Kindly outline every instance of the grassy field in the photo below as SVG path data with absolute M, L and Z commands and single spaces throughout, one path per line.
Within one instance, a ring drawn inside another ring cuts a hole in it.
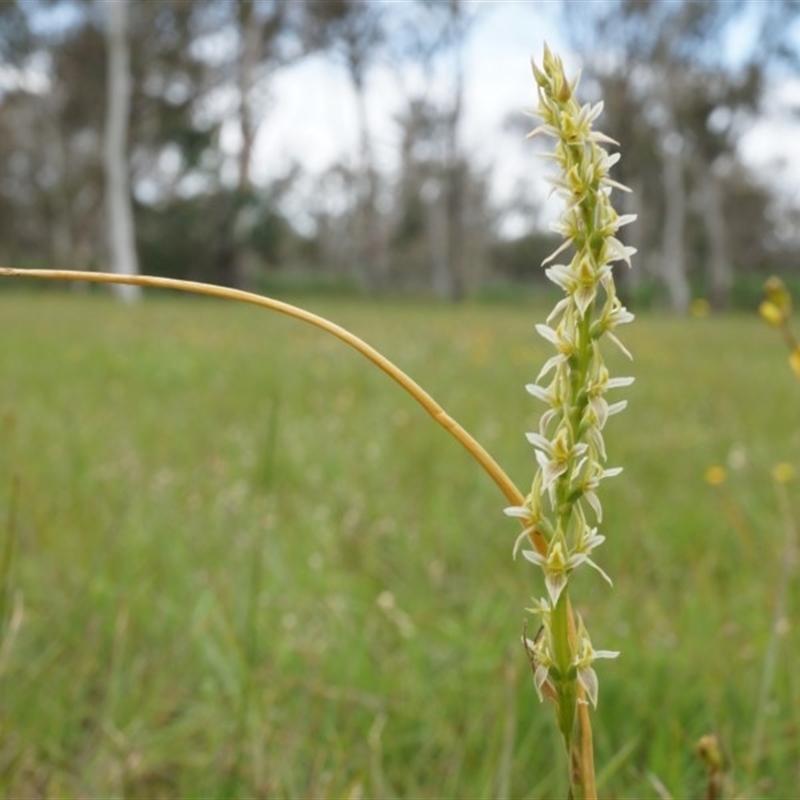
M 504 497 L 463 451 L 386 377 L 339 343 L 293 321 L 245 306 L 156 295 L 128 310 L 100 296 L 4 293 L 0 297 L 0 795 L 17 798 L 330 797 L 564 797 L 564 764 L 550 708 L 539 704 L 519 637 L 528 598 L 543 594 L 539 572 L 510 556 L 517 526 L 502 515 Z M 770 469 L 778 461 L 800 466 L 800 392 L 777 337 L 753 315 L 684 320 L 645 316 L 622 333 L 636 361 L 611 357 L 615 374 L 635 374 L 628 410 L 608 423 L 609 463 L 626 467 L 622 476 L 603 485 L 607 541 L 596 557 L 616 581 L 613 591 L 592 571 L 581 571 L 571 592 L 599 648 L 621 649 L 619 660 L 598 664 L 601 684 L 595 736 L 601 796 L 612 798 L 702 797 L 706 786 L 693 746 L 702 734 L 718 732 L 732 766 L 733 797 L 800 798 L 800 601 L 795 568 L 782 619 L 775 612 L 786 554 L 785 527 Z M 533 449 L 523 440 L 543 409 L 522 390 L 536 375 L 548 349 L 532 329 L 545 313 L 516 306 L 468 307 L 319 300 L 307 304 L 362 335 L 415 377 L 490 450 L 524 491 L 534 472 Z M 769 644 L 777 620 L 776 667 L 768 695 L 762 691 Z M 707 466 L 729 463 L 728 482 L 716 489 L 703 482 Z M 788 486 L 792 514 L 800 514 L 796 481 Z

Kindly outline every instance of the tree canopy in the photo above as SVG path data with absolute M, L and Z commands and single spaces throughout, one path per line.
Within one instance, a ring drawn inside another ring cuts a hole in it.
M 493 12 L 456 0 L 402 3 L 265 0 L 162 0 L 131 5 L 126 32 L 131 87 L 126 152 L 138 257 L 142 271 L 256 288 L 278 279 L 291 283 L 338 284 L 379 292 L 410 289 L 458 299 L 487 287 L 541 281 L 538 258 L 547 251 L 549 234 L 529 196 L 495 196 L 492 164 L 473 157 L 464 135 L 464 111 L 475 75 L 469 67 L 471 36 Z M 657 296 L 679 310 L 701 295 L 720 307 L 743 298 L 765 272 L 800 268 L 794 223 L 799 213 L 771 176 L 754 171 L 741 146 L 746 134 L 773 113 L 777 88 L 795 81 L 800 60 L 800 2 L 787 0 L 711 3 L 610 0 L 600 3 L 562 2 L 558 28 L 584 67 L 586 100 L 605 99 L 603 129 L 619 141 L 624 155 L 616 177 L 634 190 L 625 209 L 640 214 L 627 237 L 641 251 L 641 270 L 626 276 L 625 290 L 633 303 Z M 12 0 L 0 6 L 0 257 L 6 265 L 101 269 L 109 264 L 106 143 L 110 47 L 103 4 L 87 0 Z M 357 133 L 354 148 L 321 173 L 300 159 L 279 162 L 267 181 L 253 170 L 260 139 L 281 119 L 271 88 L 306 61 L 324 62 L 350 85 L 350 120 L 345 120 Z M 377 85 L 385 92 L 387 74 L 395 77 L 394 145 L 377 136 L 373 104 Z M 511 236 L 501 222 L 511 214 L 524 224 Z M 414 71 L 440 81 L 408 79 Z M 531 175 L 539 170 L 531 144 Z M 514 124 L 523 138 L 522 114 Z M 783 103 L 785 117 L 798 111 Z

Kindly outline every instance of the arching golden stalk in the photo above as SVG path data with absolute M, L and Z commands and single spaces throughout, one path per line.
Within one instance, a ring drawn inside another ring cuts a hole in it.
M 78 281 L 102 284 L 121 284 L 173 290 L 247 303 L 280 313 L 311 325 L 328 333 L 356 350 L 396 382 L 425 409 L 431 417 L 462 445 L 492 479 L 510 503 L 520 505 L 525 498 L 510 478 L 483 446 L 440 406 L 423 388 L 385 356 L 356 335 L 326 318 L 285 302 L 250 292 L 198 282 L 169 278 L 139 275 L 129 276 L 101 272 L 27 269 L 0 267 L 0 276 L 60 281 Z M 536 549 L 545 552 L 545 542 L 539 533 L 534 531 L 530 536 Z

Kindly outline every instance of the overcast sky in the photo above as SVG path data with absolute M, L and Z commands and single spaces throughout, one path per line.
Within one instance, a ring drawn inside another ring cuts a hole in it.
M 492 198 L 499 203 L 511 198 L 521 181 L 535 198 L 547 195 L 541 179 L 545 167 L 542 161 L 533 157 L 533 147 L 518 133 L 503 128 L 508 116 L 516 113 L 523 119 L 523 110 L 536 104 L 535 88 L 530 69 L 531 56 L 540 61 L 544 40 L 563 57 L 570 74 L 581 67 L 580 59 L 565 47 L 557 28 L 554 3 L 523 0 L 479 1 L 473 4 L 479 15 L 470 32 L 465 51 L 465 106 L 461 131 L 462 143 L 473 161 L 480 166 L 492 166 Z M 292 159 L 299 161 L 305 169 L 318 174 L 344 157 L 354 160 L 357 150 L 358 135 L 353 92 L 345 70 L 326 57 L 316 55 L 280 72 L 273 80 L 254 154 L 254 178 L 267 179 L 281 173 Z M 784 192 L 800 204 L 800 126 L 785 119 L 787 103 L 800 104 L 800 79 L 776 86 L 770 106 L 774 117 L 759 123 L 739 144 L 748 162 L 781 182 Z M 433 97 L 448 95 L 446 70 L 432 76 L 422 76 L 407 68 L 400 76 L 387 65 L 378 65 L 369 73 L 367 86 L 369 121 L 376 157 L 382 167 L 394 167 L 398 158 L 399 130 L 392 117 L 404 106 L 405 92 L 426 82 Z M 225 140 L 232 151 L 239 145 L 232 125 Z M 780 171 L 775 165 L 779 160 L 785 163 Z M 508 233 L 517 227 L 511 221 Z
M 509 130 L 505 123 L 511 114 L 524 121 L 523 110 L 536 105 L 535 85 L 530 72 L 530 57 L 540 60 L 545 39 L 563 58 L 571 75 L 582 66 L 578 57 L 566 48 L 557 26 L 558 3 L 543 0 L 465 0 L 476 18 L 470 29 L 464 53 L 465 81 L 464 111 L 460 133 L 463 149 L 477 167 L 492 167 L 492 198 L 497 204 L 510 200 L 521 185 L 529 196 L 543 200 L 548 192 L 542 178 L 546 166 L 533 156 L 534 145 L 525 141 L 519 129 Z M 263 102 L 262 124 L 255 144 L 253 171 L 257 183 L 286 173 L 288 164 L 296 161 L 310 174 L 318 174 L 344 158 L 355 164 L 358 136 L 355 99 L 346 71 L 328 55 L 316 55 L 275 73 Z M 772 86 L 765 103 L 768 115 L 745 134 L 738 145 L 747 162 L 800 206 L 800 124 L 787 113 L 792 105 L 800 109 L 800 77 Z M 398 163 L 400 130 L 393 117 L 406 105 L 409 93 L 424 88 L 430 98 L 450 98 L 446 65 L 429 76 L 409 66 L 399 73 L 386 63 L 376 65 L 367 75 L 369 126 L 379 167 L 391 169 Z M 720 45 L 732 61 L 753 46 L 752 33 L 755 28 L 744 19 Z M 236 122 L 232 120 L 223 130 L 222 147 L 234 155 L 239 146 Z M 286 209 L 301 222 L 303 205 L 302 191 L 295 199 L 296 209 Z M 211 51 L 235 45 L 207 36 Z M 235 93 L 229 88 L 220 108 L 235 106 Z M 229 160 L 230 180 L 235 181 L 235 160 Z M 26 73 L 32 81 L 40 73 L 34 68 Z M 558 212 L 549 203 L 546 217 Z M 65 24 L 56 14 L 50 24 Z
M 470 32 L 465 51 L 465 103 L 461 129 L 462 145 L 479 166 L 493 166 L 493 199 L 501 201 L 510 197 L 518 180 L 534 180 L 542 171 L 542 162 L 533 158 L 531 145 L 525 143 L 522 133 L 503 131 L 508 114 L 517 114 L 524 120 L 523 110 L 536 104 L 535 86 L 529 66 L 532 55 L 540 61 L 545 38 L 552 47 L 563 53 L 555 28 L 551 3 L 496 1 L 474 3 L 478 16 Z M 279 173 L 292 157 L 312 172 L 321 172 L 344 157 L 356 158 L 358 137 L 354 94 L 344 68 L 331 63 L 330 57 L 310 57 L 276 75 L 270 90 L 270 100 L 256 144 L 253 176 L 264 179 Z M 406 68 L 400 77 L 389 65 L 379 65 L 369 73 L 367 82 L 369 122 L 375 153 L 381 167 L 395 167 L 399 153 L 399 130 L 393 116 L 403 108 L 409 88 L 415 90 L 425 83 L 432 97 L 448 95 L 446 69 L 428 77 Z M 233 150 L 238 144 L 232 127 L 227 144 Z M 576 68 L 574 60 L 564 53 L 568 67 Z

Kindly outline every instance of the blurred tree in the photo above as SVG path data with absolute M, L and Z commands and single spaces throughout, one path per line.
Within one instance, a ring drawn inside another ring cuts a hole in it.
M 418 0 L 404 5 L 404 16 L 399 21 L 399 30 L 393 41 L 394 56 L 400 71 L 412 62 L 424 78 L 416 87 L 406 90 L 407 108 L 398 118 L 403 130 L 402 163 L 407 170 L 415 159 L 410 157 L 417 148 L 416 137 L 422 137 L 421 148 L 427 152 L 424 169 L 413 169 L 399 178 L 401 203 L 427 205 L 429 225 L 426 230 L 430 255 L 432 288 L 437 295 L 458 301 L 464 298 L 468 290 L 469 278 L 465 247 L 468 195 L 478 187 L 479 181 L 470 182 L 469 165 L 460 140 L 464 100 L 464 74 L 463 51 L 468 32 L 477 17 L 461 0 Z M 443 63 L 447 66 L 448 88 L 444 98 L 432 96 L 430 78 Z M 403 221 L 411 207 L 407 205 L 400 213 L 401 226 Z M 424 183 L 415 187 L 414 182 L 421 179 Z M 425 196 L 413 198 L 424 190 Z
M 434 107 L 419 98 L 409 102 L 406 108 L 395 117 L 401 132 L 400 145 L 400 165 L 395 186 L 394 219 L 390 243 L 393 258 L 399 265 L 394 279 L 401 284 L 419 289 L 430 286 L 433 269 L 434 248 L 432 239 L 433 213 L 437 198 L 436 177 L 436 112 Z
M 256 0 L 235 5 L 221 0 L 161 0 L 157 3 L 127 3 L 131 104 L 128 156 L 138 215 L 147 207 L 170 207 L 179 197 L 233 216 L 220 227 L 234 232 L 224 248 L 210 248 L 219 255 L 209 279 L 228 284 L 240 283 L 247 266 L 256 260 L 244 252 L 263 209 L 250 181 L 250 152 L 259 120 L 254 108 L 263 105 L 261 96 L 272 69 L 300 52 L 298 37 L 292 38 L 288 20 L 298 18 L 299 4 Z M 0 250 L 12 255 L 15 263 L 85 266 L 101 262 L 106 229 L 103 201 L 103 138 L 106 114 L 123 94 L 108 87 L 105 13 L 114 5 L 88 0 L 28 0 L 24 3 L 0 4 L 0 49 L 15 65 L 4 73 L 0 112 L 0 208 L 9 210 L 0 223 Z M 233 119 L 244 134 L 234 164 L 220 145 L 222 129 Z M 248 30 L 258 29 L 257 48 L 239 47 L 242 21 Z M 221 192 L 225 202 L 206 203 L 200 198 Z M 167 214 L 163 219 L 162 238 L 173 235 Z M 238 103 L 230 114 L 231 85 L 236 88 Z M 232 182 L 229 167 L 239 165 Z
M 190 3 L 173 0 L 161 0 L 157 3 L 129 4 L 132 81 L 131 157 L 134 183 L 138 194 L 151 202 L 159 202 L 176 196 L 214 190 L 220 184 L 223 159 L 219 146 L 219 134 L 222 123 L 219 112 L 210 110 L 220 83 L 216 67 L 217 59 L 213 38 L 220 25 L 210 0 L 194 0 Z
M 106 203 L 108 218 L 108 230 L 112 271 L 122 275 L 137 275 L 139 270 L 134 231 L 134 222 L 129 180 L 128 138 L 131 86 L 130 58 L 128 42 L 127 3 L 123 0 L 105 0 L 103 6 L 107 14 L 108 69 L 104 161 L 106 176 Z M 141 289 L 136 286 L 113 284 L 112 288 L 117 297 L 126 302 L 133 302 L 140 298 Z
M 251 232 L 252 221 L 258 216 L 251 208 L 256 201 L 253 192 L 251 173 L 253 147 L 260 122 L 259 108 L 263 110 L 266 87 L 273 72 L 297 58 L 304 52 L 299 34 L 304 10 L 302 5 L 285 0 L 236 0 L 234 5 L 237 46 L 234 61 L 235 83 L 238 95 L 238 120 L 240 140 L 238 159 L 238 188 L 237 210 L 234 230 L 240 233 Z M 241 237 L 239 244 L 234 250 L 228 283 L 242 288 L 252 287 L 255 276 L 250 268 L 245 237 Z M 223 4 L 230 7 L 228 0 L 222 0 Z
M 723 3 L 696 3 L 685 0 L 667 3 L 616 0 L 592 4 L 565 2 L 566 29 L 585 60 L 605 100 L 604 128 L 621 143 L 625 157 L 619 167 L 620 180 L 637 191 L 631 200 L 640 216 L 636 245 L 642 247 L 645 268 L 664 282 L 673 308 L 685 311 L 690 300 L 689 275 L 693 267 L 705 276 L 706 292 L 716 306 L 728 301 L 736 255 L 730 243 L 736 210 L 724 202 L 732 174 L 740 185 L 744 174 L 733 167 L 741 160 L 737 145 L 744 127 L 757 111 L 766 77 L 778 62 L 796 57 L 796 49 L 789 46 L 786 35 L 799 8 L 797 0 L 779 0 L 768 4 L 739 0 Z M 688 251 L 687 222 L 690 216 L 699 218 L 702 248 Z M 768 238 L 767 194 L 762 192 L 760 240 Z M 733 49 L 733 42 L 740 43 L 743 23 L 756 30 L 747 48 Z
M 10 249 L 16 263 L 68 268 L 98 261 L 104 244 L 103 216 L 102 127 L 104 103 L 96 103 L 96 97 L 105 95 L 105 44 L 101 28 L 92 17 L 91 3 L 54 0 L 0 5 L 0 50 L 11 59 L 3 75 L 13 77 L 0 97 L 0 202 L 8 208 L 7 224 L 11 233 L 0 245 Z M 84 80 L 84 92 L 75 92 L 75 80 Z M 49 24 L 53 14 L 63 17 L 59 26 Z
M 13 65 L 12 69 L 17 73 L 14 77 L 19 78 L 19 70 L 30 55 L 33 48 L 33 37 L 28 23 L 28 19 L 20 0 L 8 0 L 0 5 L 0 61 L 6 66 Z
M 387 34 L 385 5 L 361 0 L 308 0 L 307 39 L 310 47 L 329 50 L 345 67 L 355 96 L 359 138 L 359 161 L 360 173 L 357 190 L 358 239 L 359 243 L 357 257 L 365 284 L 373 292 L 385 290 L 387 263 L 385 238 L 382 234 L 378 209 L 379 173 L 375 162 L 367 112 L 367 75 L 382 54 Z
M 354 270 L 354 264 L 358 264 L 360 247 L 358 209 L 358 188 L 361 176 L 358 171 L 351 168 L 347 163 L 340 162 L 331 166 L 311 182 L 311 188 L 307 195 L 305 204 L 313 221 L 321 269 L 336 280 L 349 281 L 365 286 L 363 276 Z
M 256 281 L 267 271 L 276 270 L 284 266 L 288 256 L 301 249 L 301 239 L 279 208 L 293 185 L 297 170 L 291 166 L 285 174 L 253 194 L 253 199 L 244 208 L 237 186 L 217 187 L 212 190 L 188 196 L 174 195 L 155 203 L 137 204 L 137 233 L 142 260 L 154 274 L 219 284 L 231 272 L 234 259 L 251 259 L 244 266 Z
M 445 4 L 426 0 L 425 5 L 430 8 L 439 10 L 446 6 L 447 12 L 442 22 L 443 44 L 452 50 L 452 63 L 453 85 L 451 106 L 442 118 L 444 123 L 443 192 L 444 219 L 443 256 L 434 263 L 440 267 L 435 273 L 434 286 L 438 294 L 457 301 L 463 300 L 467 291 L 467 277 L 464 257 L 465 213 L 467 186 L 467 163 L 461 150 L 460 131 L 464 100 L 464 77 L 463 46 L 470 20 L 461 0 L 450 0 Z
M 141 268 L 238 285 L 258 280 L 289 258 L 305 263 L 316 252 L 329 278 L 358 277 L 375 291 L 399 284 L 459 300 L 481 279 L 484 252 L 496 232 L 486 173 L 467 153 L 462 132 L 467 75 L 463 62 L 476 7 L 461 0 L 416 0 L 393 4 L 376 0 L 163 0 L 127 4 L 131 83 L 128 149 Z M 641 274 L 661 281 L 675 306 L 686 307 L 693 287 L 722 305 L 731 291 L 731 276 L 762 269 L 786 257 L 793 216 L 776 202 L 774 190 L 744 168 L 738 141 L 760 113 L 764 87 L 776 75 L 797 69 L 797 47 L 790 40 L 793 19 L 800 19 L 798 0 L 734 0 L 724 3 L 610 1 L 566 4 L 570 30 L 606 103 L 603 128 L 622 143 L 625 155 L 615 174 L 635 192 L 622 200 L 641 220 L 624 233 L 641 250 L 640 269 L 624 272 L 629 294 L 645 290 L 634 283 Z M 107 90 L 106 4 L 91 0 L 6 0 L 0 8 L 0 258 L 16 263 L 70 267 L 102 265 L 105 258 L 103 143 Z M 273 184 L 255 185 L 252 158 L 275 72 L 318 48 L 345 68 L 353 90 L 359 150 L 319 176 L 302 175 L 290 164 Z M 400 98 L 397 163 L 382 159 L 368 113 L 376 76 L 385 77 L 385 66 L 395 66 Z M 504 275 L 523 275 L 519 260 L 529 241 L 507 251 L 491 248 Z
M 432 288 L 437 295 L 452 300 L 459 300 L 482 279 L 486 264 L 485 257 L 494 221 L 489 201 L 489 173 L 470 162 L 463 154 L 455 163 L 448 157 L 447 146 L 451 122 L 449 111 L 424 100 L 413 100 L 395 118 L 401 132 L 400 161 L 395 190 L 394 221 L 390 243 L 395 267 L 393 274 L 396 282 L 415 289 Z M 453 207 L 444 201 L 453 169 L 458 171 L 458 217 L 452 221 Z M 448 263 L 457 265 L 458 281 L 450 284 L 445 267 Z M 454 236 L 459 233 L 456 247 L 449 246 L 449 236 Z

